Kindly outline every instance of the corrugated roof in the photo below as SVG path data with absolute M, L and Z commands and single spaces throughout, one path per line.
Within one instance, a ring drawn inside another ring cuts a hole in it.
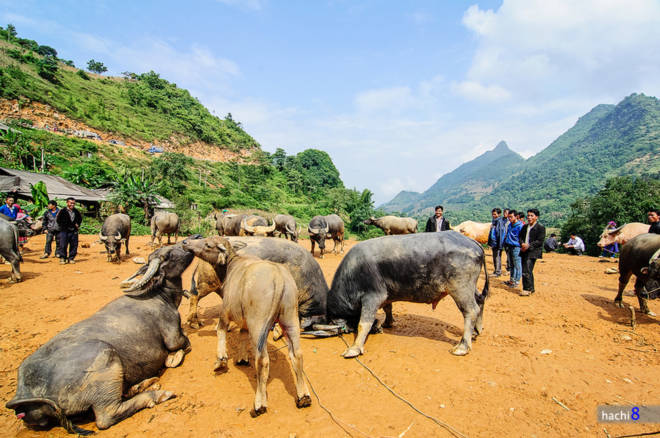
M 50 199 L 63 199 L 69 197 L 73 197 L 77 200 L 81 201 L 94 202 L 105 201 L 107 197 L 90 189 L 85 188 L 72 183 L 58 176 L 0 167 L 0 192 L 13 193 L 27 197 L 31 197 L 31 193 L 30 184 L 34 185 L 41 181 L 45 183 L 48 193 Z

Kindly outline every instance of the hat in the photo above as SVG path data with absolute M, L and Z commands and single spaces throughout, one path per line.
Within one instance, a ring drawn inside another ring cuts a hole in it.
M 610 221 L 609 223 L 608 221 L 608 226 L 612 225 L 615 226 L 616 226 L 616 222 L 612 221 Z

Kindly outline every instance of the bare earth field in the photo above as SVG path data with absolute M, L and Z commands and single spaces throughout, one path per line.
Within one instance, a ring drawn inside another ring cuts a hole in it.
M 501 283 L 507 278 L 491 279 L 491 295 L 485 305 L 484 332 L 474 344 L 471 354 L 457 358 L 448 351 L 461 338 L 463 318 L 450 297 L 442 301 L 434 312 L 428 304 L 394 303 L 395 327 L 367 339 L 365 355 L 360 357 L 384 382 L 418 408 L 470 437 L 503 437 L 606 436 L 603 426 L 612 437 L 660 430 L 660 424 L 613 425 L 596 423 L 596 406 L 606 404 L 660 405 L 660 364 L 658 319 L 637 314 L 637 328 L 630 332 L 630 311 L 612 306 L 619 276 L 603 274 L 612 263 L 600 263 L 597 258 L 549 254 L 536 266 L 536 295 L 522 298 Z M 143 411 L 100 433 L 105 437 L 311 437 L 328 436 L 409 437 L 452 436 L 447 431 L 394 397 L 357 361 L 339 357 L 345 346 L 340 338 L 302 339 L 305 370 L 321 400 L 346 430 L 339 427 L 314 399 L 311 408 L 296 409 L 293 377 L 283 341 L 269 341 L 271 363 L 268 412 L 254 420 L 249 416 L 256 381 L 254 367 L 237 367 L 231 361 L 228 373 L 216 376 L 211 372 L 215 357 L 215 326 L 220 300 L 214 295 L 201 301 L 202 329 L 186 331 L 194 348 L 179 368 L 165 370 L 161 378 L 162 388 L 176 392 L 177 398 Z M 108 264 L 96 236 L 81 236 L 81 242 L 92 246 L 79 249 L 78 264 L 60 266 L 56 259 L 39 260 L 45 236 L 38 236 L 30 240 L 22 268 L 24 283 L 8 285 L 10 266 L 0 265 L 0 436 L 59 437 L 68 436 L 62 427 L 40 432 L 28 430 L 3 404 L 14 396 L 17 369 L 22 360 L 62 329 L 88 316 L 121 293 L 119 283 L 139 268 L 127 257 L 122 264 Z M 329 254 L 318 260 L 329 283 L 343 256 Z M 151 251 L 147 237 L 131 237 L 131 256 L 147 256 Z M 236 350 L 235 331 L 229 334 L 229 354 Z M 651 301 L 650 308 L 660 315 L 660 301 Z M 638 307 L 635 297 L 624 296 L 624 302 Z M 83 428 L 97 430 L 92 420 L 80 424 Z M 180 310 L 184 318 L 189 308 L 185 298 Z M 195 261 L 183 278 L 188 285 Z M 351 344 L 353 334 L 343 336 Z M 309 249 L 309 240 L 300 243 Z

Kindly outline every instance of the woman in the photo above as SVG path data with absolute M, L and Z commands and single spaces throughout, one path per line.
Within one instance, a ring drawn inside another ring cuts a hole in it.
M 608 245 L 603 248 L 601 253 L 600 258 L 605 257 L 615 258 L 615 256 L 619 251 L 618 244 L 619 243 L 615 242 L 609 245 Z M 607 231 L 612 230 L 616 228 L 616 224 L 614 221 L 610 221 L 606 228 Z

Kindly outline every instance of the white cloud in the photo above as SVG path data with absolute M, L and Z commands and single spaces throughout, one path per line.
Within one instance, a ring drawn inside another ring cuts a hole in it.
M 454 92 L 470 100 L 490 102 L 495 102 L 509 99 L 511 97 L 511 93 L 505 89 L 497 85 L 491 85 L 487 86 L 475 81 L 463 81 L 453 85 L 452 88 Z

